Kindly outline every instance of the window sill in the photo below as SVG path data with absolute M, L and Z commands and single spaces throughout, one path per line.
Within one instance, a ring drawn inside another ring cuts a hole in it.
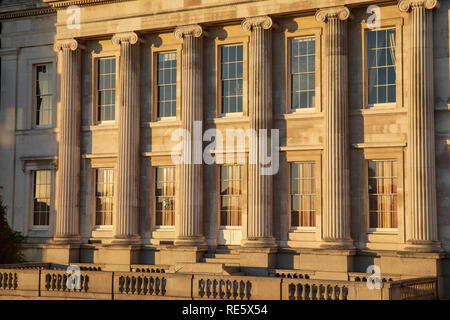
M 179 126 L 181 125 L 181 121 L 175 117 L 166 117 L 164 118 L 157 118 L 156 120 L 149 122 L 145 122 L 141 123 L 141 126 L 144 127 L 151 127 L 149 128 L 158 127 L 164 127 L 175 126 Z
M 219 226 L 219 230 L 242 230 L 242 226 Z
M 318 230 L 317 229 L 316 227 L 291 227 L 289 230 L 289 232 L 296 233 L 314 233 Z
M 171 232 L 175 231 L 175 226 L 154 226 L 153 231 L 164 232 Z
M 93 229 L 93 231 L 111 231 L 113 230 L 113 226 L 111 225 L 95 225 Z
M 325 115 L 321 112 L 317 112 L 316 108 L 311 108 L 311 110 L 301 110 L 299 111 L 295 110 L 285 114 L 278 115 L 273 118 L 278 119 L 282 119 L 286 120 L 293 119 L 304 119 L 319 118 L 323 118 L 324 116 Z
M 248 122 L 249 120 L 249 116 L 243 116 L 245 115 L 241 112 L 237 113 L 232 113 L 222 114 L 217 117 L 212 119 L 213 123 L 217 124 L 218 123 L 224 123 L 243 122 Z
M 82 131 L 88 131 L 107 130 L 114 130 L 118 129 L 118 127 L 114 121 L 110 121 L 112 122 L 105 122 L 97 123 L 93 125 L 86 127 L 82 126 Z
M 396 228 L 369 228 L 368 233 L 370 234 L 374 234 L 391 235 L 398 235 L 398 229 Z
M 33 225 L 30 230 L 30 231 L 34 231 L 43 232 L 49 231 L 49 226 L 47 225 Z

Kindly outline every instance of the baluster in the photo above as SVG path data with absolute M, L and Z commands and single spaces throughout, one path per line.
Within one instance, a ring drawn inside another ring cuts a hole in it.
M 165 277 L 163 277 L 161 283 L 161 294 L 164 296 L 166 292 L 166 287 L 167 281 Z
M 142 278 L 140 275 L 137 280 L 137 294 L 140 295 L 142 290 L 141 291 L 142 287 Z
M 143 279 L 143 294 L 146 295 L 148 291 L 148 278 L 145 276 Z
M 318 288 L 316 284 L 312 284 L 311 287 L 311 300 L 317 300 L 317 298 Z
M 13 286 L 13 277 L 12 273 L 9 273 L 8 284 L 8 289 L 11 289 Z
M 45 287 L 47 291 L 49 291 L 51 284 L 51 276 L 50 274 L 46 274 L 45 279 Z
M 251 291 L 252 285 L 250 281 L 247 281 L 246 286 L 246 296 L 248 300 L 251 298 Z
M 234 280 L 233 283 L 233 297 L 235 300 L 238 296 L 239 285 L 238 281 Z
M 137 277 L 133 276 L 131 278 L 131 293 L 134 294 L 135 294 L 136 290 L 136 278 Z
M 2 283 L 3 279 L 3 274 L 4 273 L 0 272 L 0 289 L 1 289 L 3 285 L 3 281 Z
M 223 299 L 225 295 L 225 291 L 224 286 L 225 286 L 225 282 L 224 280 L 220 280 L 219 288 L 220 294 L 219 294 L 221 299 Z
M 125 281 L 124 276 L 120 276 L 119 279 L 119 292 L 122 293 L 123 293 L 124 289 L 124 285 Z
M 306 286 L 306 300 L 312 300 L 312 286 L 308 284 Z
M 240 285 L 239 287 L 240 291 L 239 295 L 242 300 L 245 296 L 245 284 L 243 280 L 240 281 Z
M 199 296 L 202 297 L 204 296 L 205 292 L 205 283 L 204 279 L 200 279 L 199 282 Z
M 150 277 L 150 288 L 149 292 L 150 290 L 150 294 L 151 296 L 154 292 L 154 283 L 155 281 L 153 277 Z
M 206 282 L 206 292 L 208 299 L 211 295 L 211 281 L 209 278 Z
M 131 280 L 129 276 L 127 276 L 126 279 L 126 285 L 125 292 L 128 294 L 130 291 L 130 284 Z
M 218 283 L 216 279 L 214 279 L 213 282 L 213 297 L 216 298 L 218 294 L 217 287 Z
M 160 279 L 161 278 L 157 277 L 155 279 L 156 289 L 155 291 L 156 293 L 157 296 L 160 292 Z
M 66 274 L 63 275 L 62 284 L 62 290 L 65 292 L 67 289 L 67 278 L 68 278 Z
M 226 283 L 226 295 L 227 299 L 231 299 L 230 298 L 232 294 L 232 282 L 229 280 L 227 280 Z
M 301 294 L 301 300 L 306 300 L 306 285 L 301 285 L 302 289 Z
M 295 284 L 291 283 L 291 285 L 290 283 L 288 287 L 289 295 L 289 300 L 295 300 L 295 296 L 296 288 Z
M 325 292 L 325 287 L 321 284 L 319 287 L 318 294 L 319 292 L 318 299 L 321 300 L 326 300 L 324 296 Z
M 88 290 L 89 279 L 90 279 L 88 275 L 85 275 L 84 284 L 84 291 L 87 292 Z

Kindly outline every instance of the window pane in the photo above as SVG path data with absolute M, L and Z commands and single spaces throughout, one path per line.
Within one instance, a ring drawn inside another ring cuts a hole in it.
M 33 213 L 33 225 L 48 225 L 49 223 L 50 204 L 51 188 L 51 170 L 41 170 L 33 172 Z
M 395 29 L 386 29 L 384 30 L 380 30 L 368 31 L 368 45 L 367 49 L 368 69 L 368 78 L 369 104 L 373 104 L 391 102 L 395 102 L 395 81 L 396 77 L 395 72 Z
M 37 126 L 42 125 L 51 125 L 52 121 L 52 117 L 53 85 L 53 68 L 51 63 L 36 66 L 36 76 L 35 109 L 35 123 Z
M 294 162 L 290 164 L 290 183 L 291 213 L 291 227 L 299 226 L 310 227 L 315 226 L 315 179 L 314 170 L 315 166 L 314 162 Z
M 234 225 L 239 227 L 242 223 L 241 214 L 241 175 L 241 165 L 222 165 L 220 168 L 220 207 L 221 217 L 220 221 L 221 225 L 230 226 Z
M 112 220 L 114 201 L 114 170 L 111 168 L 99 168 L 95 170 L 95 192 L 96 214 L 96 225 L 112 225 Z
M 237 112 L 242 112 L 243 79 L 243 45 L 228 45 L 221 48 L 222 52 L 221 59 L 221 67 L 222 73 L 221 77 L 222 83 L 222 113 Z
M 116 58 L 103 58 L 98 60 L 98 114 L 97 116 L 99 121 L 115 120 L 115 113 L 111 111 L 115 105 L 115 80 L 116 82 L 115 68 Z
M 396 166 L 397 164 L 395 160 L 368 160 L 368 175 L 369 217 L 369 224 L 370 228 L 397 228 L 397 186 Z
M 175 167 L 171 166 L 166 167 L 157 167 L 155 171 L 156 174 L 155 179 L 156 186 L 155 187 L 155 193 L 156 207 L 155 218 L 156 218 L 155 225 L 164 225 L 171 226 L 175 225 Z
M 292 84 L 291 82 L 292 102 L 291 109 L 302 108 L 307 108 L 314 107 L 313 98 L 315 95 L 315 39 L 311 37 L 307 38 L 299 38 L 291 40 L 291 74 Z

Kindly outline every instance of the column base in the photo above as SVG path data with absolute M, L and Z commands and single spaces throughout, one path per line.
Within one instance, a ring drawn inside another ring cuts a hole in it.
M 140 245 L 142 242 L 140 237 L 138 236 L 114 236 L 114 238 L 111 242 L 111 244 L 118 245 Z
M 404 249 L 405 251 L 409 251 L 423 253 L 438 253 L 443 252 L 443 250 L 439 241 L 432 241 L 412 240 L 408 240 Z
M 207 243 L 204 236 L 197 236 L 195 237 L 179 237 L 174 241 L 174 245 L 178 247 L 202 247 L 207 246 Z
M 353 240 L 347 239 L 323 239 L 323 243 L 319 244 L 321 249 L 334 250 L 351 250 L 355 249 L 355 244 L 354 246 Z
M 269 269 L 275 268 L 276 264 L 276 254 L 279 249 L 272 247 L 273 248 L 251 247 L 245 246 L 240 248 L 240 268 L 246 275 L 265 276 L 269 276 Z
M 59 264 L 67 264 L 75 263 L 79 262 L 80 252 L 80 243 L 72 243 L 52 241 L 51 243 L 44 245 L 43 252 L 43 262 L 47 262 Z
M 274 238 L 272 237 L 260 237 L 256 238 L 249 238 L 243 241 L 242 247 L 246 248 L 277 248 L 277 245 Z
M 173 265 L 183 263 L 196 263 L 200 261 L 204 254 L 208 250 L 208 246 L 206 245 L 186 246 L 188 245 L 178 246 L 164 247 L 159 250 L 155 255 L 155 264 L 168 265 Z
M 66 244 L 77 244 L 81 243 L 81 239 L 79 235 L 63 236 L 61 236 L 55 235 L 51 242 L 53 244 L 59 245 Z
M 106 266 L 112 270 L 121 271 L 130 271 L 130 264 L 139 264 L 140 250 L 140 245 L 133 244 L 119 243 L 110 244 L 98 246 L 94 252 L 94 264 L 102 264 Z

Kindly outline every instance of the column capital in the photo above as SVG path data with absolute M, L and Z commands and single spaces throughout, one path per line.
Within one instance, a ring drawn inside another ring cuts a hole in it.
M 260 27 L 264 29 L 269 29 L 276 26 L 271 17 L 267 16 L 257 16 L 255 17 L 250 17 L 243 20 L 241 24 L 242 30 L 246 31 L 250 31 L 252 28 L 256 27 Z
M 138 34 L 134 32 L 125 32 L 123 33 L 118 33 L 113 36 L 111 40 L 113 44 L 114 45 L 118 45 L 122 43 L 123 42 L 128 42 L 131 44 L 135 44 L 139 42 L 142 43 L 145 41 L 141 38 L 140 38 Z
M 192 25 L 179 26 L 175 29 L 174 33 L 174 37 L 177 39 L 181 39 L 184 37 L 188 36 L 192 36 L 197 38 L 202 36 L 206 36 L 207 34 L 202 28 L 199 24 L 194 24 Z
M 409 12 L 410 8 L 423 7 L 430 10 L 431 10 L 435 8 L 439 8 L 439 2 L 436 0 L 400 0 L 398 3 L 398 9 L 402 12 Z
M 65 39 L 63 40 L 59 40 L 54 43 L 54 45 L 53 49 L 57 52 L 63 49 L 69 49 L 72 51 L 74 51 L 78 49 L 86 49 L 86 47 L 78 42 L 76 39 Z
M 315 15 L 315 18 L 317 22 L 326 22 L 327 19 L 332 18 L 336 18 L 342 20 L 347 20 L 350 16 L 350 12 L 348 8 L 344 6 L 336 6 L 338 7 L 333 7 L 321 9 L 318 10 Z

